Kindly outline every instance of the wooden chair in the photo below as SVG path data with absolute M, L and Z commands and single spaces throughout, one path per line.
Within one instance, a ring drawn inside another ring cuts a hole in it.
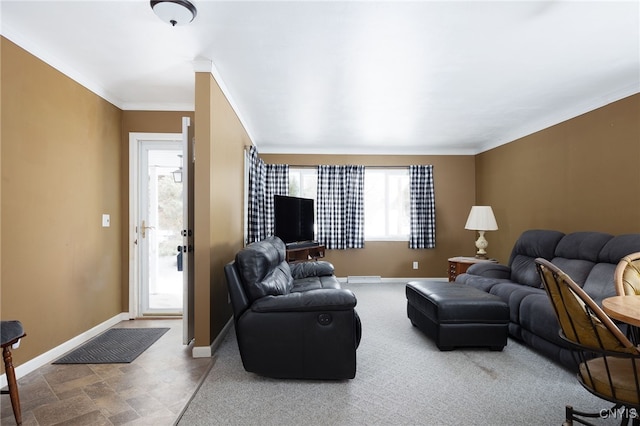
M 0 321 L 0 344 L 2 348 L 5 369 L 8 385 L 8 391 L 2 390 L 1 394 L 9 394 L 15 419 L 18 425 L 22 424 L 21 410 L 19 396 L 15 372 L 12 361 L 11 349 L 16 349 L 19 345 L 20 339 L 26 336 L 22 324 L 18 321 Z
M 623 257 L 618 264 L 614 273 L 616 292 L 619 295 L 633 295 L 640 296 L 640 252 L 636 252 Z
M 583 418 L 597 418 L 619 416 L 624 426 L 632 419 L 634 425 L 640 425 L 640 358 L 640 352 L 595 302 L 568 276 L 553 264 L 541 258 L 537 258 L 536 265 L 560 324 L 560 336 L 578 350 L 579 360 L 578 380 L 583 387 L 593 394 L 615 404 L 612 408 L 594 413 L 579 412 L 567 404 L 565 425 L 573 425 L 574 421 L 581 424 L 592 425 Z

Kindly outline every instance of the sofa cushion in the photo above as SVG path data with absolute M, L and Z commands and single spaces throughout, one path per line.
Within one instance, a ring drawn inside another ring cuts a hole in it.
M 552 263 L 563 271 L 568 275 L 581 287 L 583 286 L 588 276 L 595 264 L 594 262 L 578 259 L 570 259 L 559 257 L 552 259 Z
M 305 277 L 318 276 L 334 276 L 334 269 L 333 265 L 329 262 L 325 261 L 308 261 L 295 263 L 290 264 L 291 273 L 294 279 L 295 280 L 299 278 Z
M 550 230 L 528 230 L 523 233 L 516 242 L 512 251 L 509 262 L 511 270 L 511 281 L 538 288 L 541 288 L 541 281 L 535 266 L 535 259 L 539 257 L 550 260 L 554 257 L 555 249 L 558 243 L 564 235 L 562 232 Z
M 600 305 L 603 299 L 615 295 L 614 271 L 621 258 L 631 253 L 640 251 L 640 234 L 625 234 L 613 237 L 603 246 L 598 255 L 598 262 L 591 271 L 582 287 L 595 302 Z M 567 272 L 571 277 L 575 279 L 571 274 Z
M 559 336 L 560 327 L 553 307 L 546 294 L 534 295 L 532 294 L 522 299 L 520 306 L 520 323 L 521 327 L 535 335 L 540 337 L 561 347 L 570 348 L 571 346 Z
M 579 286 L 583 286 L 589 274 L 596 263 L 601 250 L 605 245 L 613 236 L 609 234 L 597 232 L 575 232 L 564 236 L 557 245 L 552 262 L 571 277 Z
M 546 295 L 543 289 L 531 287 L 532 286 L 525 286 L 518 283 L 508 282 L 500 282 L 490 288 L 489 292 L 499 297 L 509 305 L 510 309 L 510 321 L 514 323 L 519 324 L 520 303 L 525 297 L 531 294 L 541 294 Z
M 270 237 L 262 241 L 251 244 L 236 254 L 236 262 L 245 290 L 251 301 L 267 295 L 280 295 L 290 293 L 293 281 L 288 263 L 284 261 L 286 248 L 283 242 L 278 237 Z
M 512 281 L 518 282 L 525 285 L 537 288 L 540 288 L 542 284 L 541 280 L 535 269 L 533 261 L 536 259 L 528 256 L 517 255 L 511 264 L 512 273 L 511 277 Z
M 623 257 L 632 253 L 640 251 L 640 234 L 624 234 L 613 237 L 601 250 L 598 257 L 598 262 L 603 262 L 617 264 Z
M 331 275 L 332 276 L 310 276 L 293 280 L 293 284 L 290 292 L 304 292 L 317 289 L 340 289 L 341 285 L 335 276 Z
M 586 281 L 582 287 L 593 300 L 601 306 L 602 299 L 616 295 L 614 280 L 614 273 L 616 265 L 608 263 L 597 263 L 591 271 Z
M 554 256 L 570 259 L 579 259 L 589 261 L 593 263 L 597 262 L 601 250 L 613 237 L 613 235 L 599 232 L 575 232 L 566 235 L 559 241 L 554 252 Z
M 467 285 L 478 289 L 484 291 L 488 292 L 493 286 L 500 282 L 509 282 L 509 279 L 502 279 L 480 276 L 467 273 L 456 276 L 455 282 Z

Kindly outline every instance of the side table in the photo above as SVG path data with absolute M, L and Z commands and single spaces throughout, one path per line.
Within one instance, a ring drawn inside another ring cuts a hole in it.
M 453 257 L 448 259 L 449 265 L 448 274 L 449 282 L 455 281 L 456 277 L 461 274 L 465 273 L 470 266 L 474 264 L 479 263 L 486 262 L 497 263 L 497 260 L 493 259 L 486 259 L 471 257 L 457 256 L 459 257 Z

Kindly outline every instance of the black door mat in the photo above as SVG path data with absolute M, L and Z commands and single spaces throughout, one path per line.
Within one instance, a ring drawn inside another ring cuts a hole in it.
M 170 329 L 168 328 L 112 328 L 101 334 L 55 361 L 53 364 L 95 364 L 118 363 L 129 363 L 134 360 Z

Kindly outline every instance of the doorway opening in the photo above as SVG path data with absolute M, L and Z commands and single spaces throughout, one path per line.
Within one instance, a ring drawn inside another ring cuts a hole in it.
M 181 231 L 183 227 L 184 201 L 182 172 L 183 168 L 183 143 L 181 134 L 132 134 L 130 152 L 130 238 L 131 242 L 130 271 L 130 314 L 133 318 L 156 316 L 181 316 L 183 311 L 184 282 L 183 273 L 184 268 L 181 248 L 183 243 Z
M 182 133 L 129 133 L 129 317 L 134 318 L 169 316 L 182 316 L 183 334 L 183 344 L 187 345 L 195 339 L 194 291 L 195 287 L 193 246 L 194 234 L 192 225 L 194 211 L 193 188 L 195 131 L 189 117 L 182 117 Z
M 140 312 L 141 316 L 156 315 L 182 315 L 183 302 L 182 251 L 177 250 L 182 244 L 183 203 L 182 184 L 182 142 L 163 142 L 143 141 L 140 145 L 140 158 L 141 162 L 140 177 L 140 215 L 141 231 L 138 238 L 141 253 Z

